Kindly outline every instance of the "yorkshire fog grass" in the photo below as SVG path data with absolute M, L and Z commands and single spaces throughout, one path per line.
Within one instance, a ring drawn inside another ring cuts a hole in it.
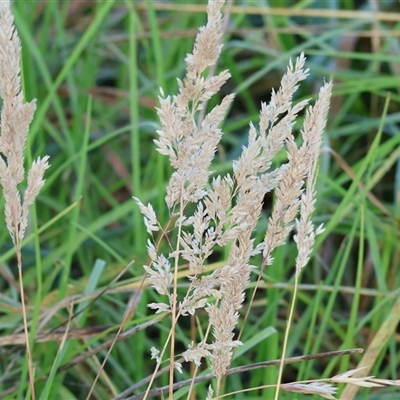
M 387 11 L 371 3 L 345 10 L 338 1 L 335 9 L 311 9 L 300 3 L 268 8 L 249 1 L 248 9 L 234 2 L 209 1 L 209 5 L 171 2 L 19 3 L 0 2 L 0 94 L 1 98 L 0 181 L 4 195 L 5 224 L 2 234 L 0 317 L 0 397 L 10 399 L 140 399 L 147 398 L 194 399 L 241 398 L 262 399 L 395 399 L 399 390 L 396 332 L 400 316 L 398 260 L 400 252 L 398 241 L 399 77 L 395 28 L 400 21 L 397 4 L 387 1 Z

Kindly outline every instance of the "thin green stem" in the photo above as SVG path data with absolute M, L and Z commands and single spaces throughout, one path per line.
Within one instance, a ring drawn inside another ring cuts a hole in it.
M 15 232 L 15 245 L 17 258 L 19 279 L 20 294 L 22 311 L 24 330 L 26 346 L 27 358 L 29 375 L 29 379 L 31 391 L 31 396 L 32 400 L 36 399 L 35 391 L 34 378 L 34 374 L 33 361 L 30 347 L 29 332 L 25 302 L 25 298 L 23 281 L 22 266 L 22 262 L 21 245 L 18 236 L 18 232 Z
M 279 367 L 278 376 L 275 394 L 274 400 L 278 400 L 283 371 L 288 341 L 292 318 L 293 318 L 294 310 L 295 303 L 297 294 L 299 273 L 296 273 L 295 280 L 293 295 L 289 313 L 289 315 L 284 338 L 282 354 Z

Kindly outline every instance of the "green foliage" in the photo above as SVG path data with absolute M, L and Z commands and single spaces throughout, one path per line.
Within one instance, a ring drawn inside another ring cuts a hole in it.
M 51 168 L 45 172 L 46 183 L 35 203 L 23 246 L 24 283 L 32 335 L 47 332 L 57 335 L 57 341 L 32 341 L 38 399 L 86 398 L 99 372 L 99 378 L 93 389 L 96 399 L 111 399 L 153 373 L 154 361 L 150 359 L 150 347 L 165 340 L 171 326 L 163 319 L 154 326 L 146 304 L 159 301 L 157 294 L 139 285 L 147 259 L 146 244 L 147 233 L 132 195 L 153 204 L 162 223 L 168 220 L 164 206 L 165 189 L 171 170 L 165 158 L 156 152 L 153 140 L 159 127 L 155 109 L 160 86 L 165 94 L 177 92 L 176 78 L 184 76 L 183 60 L 192 47 L 197 27 L 205 23 L 204 2 L 170 2 L 171 10 L 162 9 L 163 2 L 137 7 L 136 2 L 16 2 L 12 7 L 22 44 L 22 77 L 27 101 L 37 97 L 37 111 L 30 131 L 26 153 L 29 164 L 40 155 L 50 154 Z M 332 1 L 320 16 L 313 14 L 324 2 L 286 0 L 269 4 L 286 12 L 269 14 L 268 2 L 250 1 L 254 14 L 237 4 L 232 12 L 218 71 L 229 68 L 232 76 L 225 89 L 238 95 L 223 128 L 224 136 L 212 170 L 226 173 L 247 139 L 248 122 L 257 120 L 260 101 L 268 101 L 272 88 L 277 87 L 289 61 L 304 50 L 311 73 L 296 101 L 316 92 L 324 77 L 335 82 L 331 109 L 323 146 L 317 190 L 316 224 L 325 223 L 326 231 L 317 238 L 313 261 L 304 269 L 286 357 L 350 348 L 364 347 L 372 366 L 371 374 L 383 379 L 397 379 L 398 349 L 394 335 L 399 316 L 396 303 L 400 278 L 397 269 L 400 256 L 399 226 L 400 80 L 398 52 L 399 3 L 392 1 L 378 2 L 382 13 L 373 20 L 363 17 L 361 11 L 369 11 L 369 2 Z M 233 367 L 280 358 L 287 313 L 293 288 L 294 244 L 291 240 L 274 254 L 277 264 L 264 271 L 263 281 L 242 339 L 245 351 L 237 350 Z M 17 338 L 22 331 L 15 253 L 5 225 L 0 231 L 2 251 L 0 255 L 1 274 L 0 325 L 3 339 Z M 23 340 L 1 348 L 0 369 L 0 398 L 23 399 L 30 383 L 19 378 L 26 373 Z M 305 361 L 285 367 L 283 381 L 328 377 L 357 366 L 363 355 Z M 277 366 L 230 376 L 225 383 L 226 392 L 276 383 Z M 357 399 L 394 398 L 397 387 L 379 390 L 365 389 L 358 391 Z M 261 399 L 270 398 L 272 392 L 265 388 L 235 397 Z M 190 320 L 176 333 L 183 342 L 191 342 Z M 123 331 L 136 332 L 113 345 L 113 339 L 124 321 Z M 273 199 L 266 197 L 264 208 L 264 232 Z M 197 390 L 195 398 L 206 398 L 206 384 Z M 166 373 L 156 381 L 156 387 L 169 384 Z M 378 337 L 381 348 L 368 350 L 372 339 Z M 225 255 L 221 254 L 209 268 L 216 268 Z M 187 388 L 176 393 L 176 398 L 186 398 Z M 280 399 L 292 399 L 294 394 L 281 392 Z M 77 330 L 78 338 L 68 338 L 65 333 Z M 389 320 L 390 333 L 379 330 Z M 104 370 L 100 367 L 111 347 Z M 189 379 L 191 371 L 185 370 L 182 379 Z M 69 316 L 82 310 L 82 314 L 71 320 Z M 133 392 L 145 391 L 146 384 Z M 311 398 L 298 393 L 297 399 Z M 342 19 L 344 9 L 351 13 Z M 209 373 L 204 362 L 202 373 Z

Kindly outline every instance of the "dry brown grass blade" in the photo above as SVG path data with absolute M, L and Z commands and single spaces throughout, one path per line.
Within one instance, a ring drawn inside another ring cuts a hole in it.
M 67 340 L 76 339 L 80 339 L 84 340 L 110 329 L 113 325 L 105 325 L 101 326 L 97 326 L 81 328 L 69 329 L 60 329 L 44 332 L 39 333 L 35 338 L 35 343 L 41 343 L 45 342 L 54 341 L 61 342 L 65 336 Z M 26 338 L 24 334 L 13 334 L 0 337 L 0 347 L 6 346 L 17 345 L 25 345 L 26 341 Z M 113 329 L 108 333 L 115 333 L 118 329 Z
M 263 15 L 271 15 L 295 17 L 299 16 L 304 17 L 332 18 L 347 19 L 361 19 L 383 21 L 392 21 L 396 22 L 400 21 L 400 14 L 387 12 L 374 12 L 350 10 L 316 9 L 318 8 L 310 9 L 282 8 L 276 7 L 271 8 L 261 7 L 232 6 L 231 12 L 232 14 Z M 156 2 L 153 7 L 157 10 L 184 12 L 195 12 L 204 13 L 206 9 L 206 5 Z M 145 11 L 148 7 L 147 2 L 141 2 L 136 9 Z
M 349 175 L 352 180 L 356 180 L 356 174 L 353 170 L 348 164 L 337 152 L 330 148 L 329 151 L 333 156 L 336 160 L 341 168 Z M 379 209 L 386 215 L 392 218 L 393 216 L 392 214 L 378 198 L 369 190 L 366 194 L 367 198 Z M 359 182 L 358 185 L 361 191 L 365 190 L 365 185 L 361 182 Z
M 249 27 L 243 28 L 235 28 L 227 29 L 226 32 L 229 35 L 234 35 L 243 36 L 260 33 L 275 33 L 291 35 L 310 35 L 321 34 L 330 29 L 343 27 L 343 29 L 338 35 L 342 37 L 355 39 L 377 37 L 400 37 L 400 31 L 388 29 L 384 31 L 375 32 L 368 30 L 346 31 L 345 27 L 346 23 L 340 24 L 336 23 L 331 24 L 307 25 L 269 28 L 270 27 L 254 28 Z M 88 90 L 94 93 L 95 97 L 106 103 L 115 103 L 115 99 L 108 100 L 108 94 L 116 94 L 120 97 L 126 97 L 126 91 L 111 88 L 99 87 L 94 87 Z M 178 38 L 195 37 L 197 30 L 189 29 L 161 31 L 159 33 L 160 38 Z M 154 109 L 154 98 L 146 97 L 139 97 L 139 103 L 145 107 L 150 109 Z M 109 38 L 109 42 L 124 42 L 128 40 L 128 35 L 114 35 Z M 137 39 L 151 38 L 152 34 L 149 30 L 137 34 Z M 348 58 L 343 59 L 348 60 Z
M 362 375 L 367 375 L 376 361 L 383 348 L 385 347 L 388 341 L 393 336 L 400 321 L 400 298 L 397 298 L 388 316 L 374 337 L 364 354 L 362 359 L 357 366 L 357 368 L 364 368 L 362 371 Z M 341 395 L 340 400 L 353 400 L 359 390 L 359 386 L 348 384 Z

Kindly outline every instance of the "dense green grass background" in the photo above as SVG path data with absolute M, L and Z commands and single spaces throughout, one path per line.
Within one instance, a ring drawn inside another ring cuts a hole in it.
M 37 112 L 30 131 L 26 153 L 28 164 L 36 157 L 50 154 L 51 167 L 46 173 L 46 184 L 35 205 L 24 248 L 24 285 L 27 295 L 38 399 L 85 399 L 100 370 L 100 374 L 90 398 L 109 400 L 152 373 L 154 365 L 149 352 L 151 345 L 161 347 L 169 328 L 168 318 L 113 345 L 104 370 L 100 368 L 132 297 L 139 287 L 146 259 L 146 231 L 132 194 L 153 205 L 161 221 L 168 220 L 164 204 L 165 187 L 171 173 L 167 160 L 156 152 L 153 142 L 159 127 L 155 111 L 160 86 L 167 95 L 177 93 L 176 78 L 184 76 L 184 56 L 191 50 L 197 28 L 205 22 L 204 2 L 104 1 L 16 1 L 12 8 L 22 43 L 22 75 L 27 99 L 37 98 Z M 397 326 L 400 315 L 396 301 L 399 295 L 400 103 L 400 7 L 397 1 L 282 0 L 234 2 L 218 70 L 229 68 L 233 77 L 222 91 L 238 93 L 224 128 L 224 136 L 213 170 L 226 174 L 246 141 L 249 121 L 257 123 L 260 101 L 268 101 L 272 88 L 277 87 L 290 59 L 305 51 L 311 74 L 298 93 L 298 99 L 315 95 L 324 79 L 336 81 L 321 161 L 315 222 L 326 224 L 326 232 L 318 238 L 313 260 L 304 271 L 287 356 L 361 347 L 368 350 L 374 337 L 381 346 L 368 354 L 373 376 L 397 380 L 399 360 Z M 266 271 L 243 338 L 244 346 L 236 354 L 233 366 L 279 358 L 293 284 L 294 244 L 290 239 L 285 247 L 275 251 L 275 265 Z M 23 399 L 28 387 L 24 344 L 16 339 L 22 328 L 15 258 L 8 232 L 3 224 L 1 234 L 0 327 L 2 337 L 17 344 L 0 347 L 0 398 Z M 284 381 L 328 377 L 356 366 L 362 355 L 294 364 L 285 368 Z M 278 369 L 270 367 L 227 378 L 225 392 L 275 383 Z M 146 287 L 135 299 L 133 318 L 129 318 L 123 330 L 139 327 L 155 318 L 145 305 L 158 297 Z M 358 399 L 397 399 L 395 387 L 377 392 L 365 389 L 358 391 Z M 191 342 L 190 322 L 183 319 L 178 331 L 179 349 Z M 57 328 L 58 341 L 33 342 L 35 332 L 39 333 Z M 228 398 L 269 399 L 273 392 L 266 389 Z M 262 237 L 273 198 L 266 198 L 264 219 L 255 235 Z M 65 339 L 63 331 L 88 327 L 77 339 Z M 109 329 L 88 337 L 89 329 L 106 325 Z M 198 387 L 196 398 L 205 398 L 205 384 Z M 282 392 L 281 399 L 307 398 Z M 218 254 L 210 268 L 223 261 L 225 254 Z M 167 385 L 167 374 L 162 375 L 156 385 Z M 104 347 L 92 357 L 87 356 L 105 343 Z M 183 388 L 175 398 L 186 398 Z M 83 312 L 69 322 L 72 313 Z M 270 12 L 269 5 L 281 9 Z

